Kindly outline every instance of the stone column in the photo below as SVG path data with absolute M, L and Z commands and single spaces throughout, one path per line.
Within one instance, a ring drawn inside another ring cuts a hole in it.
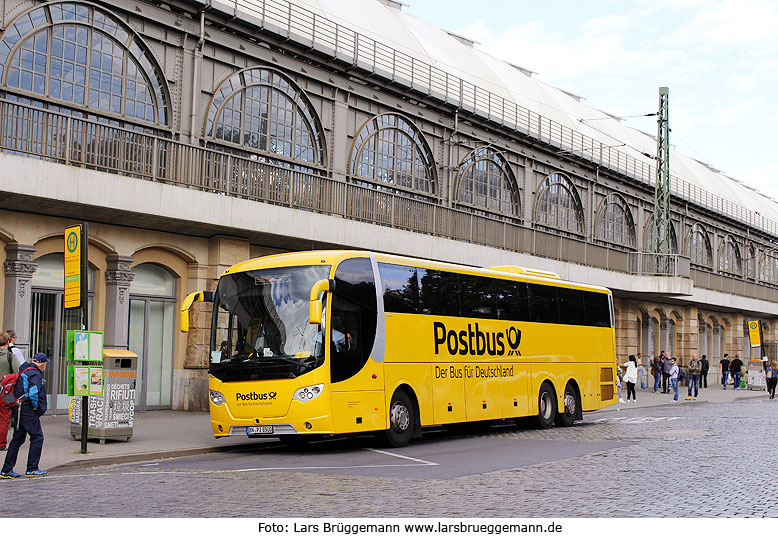
M 6 246 L 6 259 L 4 264 L 5 278 L 5 290 L 3 324 L 2 330 L 15 329 L 17 336 L 16 345 L 23 351 L 25 359 L 29 359 L 30 333 L 31 287 L 31 280 L 38 267 L 37 263 L 33 262 L 33 253 L 38 250 L 31 245 L 10 244 Z
M 208 410 L 208 361 L 212 304 L 197 303 L 190 312 L 190 329 L 186 339 L 186 354 L 182 370 L 175 370 L 173 395 L 178 397 L 172 408 L 178 410 Z M 209 239 L 209 252 L 207 265 L 194 262 L 187 265 L 187 291 L 208 290 L 215 290 L 220 276 L 229 267 L 250 258 L 250 246 L 248 240 L 224 236 L 217 236 Z
M 104 339 L 104 348 L 128 349 L 129 313 L 129 288 L 134 278 L 134 273 L 131 269 L 132 258 L 118 255 L 112 254 L 106 257 L 107 269 L 105 273 L 106 285 L 106 305 Z

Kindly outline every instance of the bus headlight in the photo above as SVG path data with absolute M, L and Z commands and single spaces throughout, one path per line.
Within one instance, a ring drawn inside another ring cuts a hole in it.
M 218 406 L 224 403 L 225 401 L 224 395 L 219 392 L 213 390 L 209 390 L 209 396 L 211 401 L 214 405 Z
M 293 399 L 302 402 L 306 402 L 310 401 L 315 398 L 322 393 L 324 384 L 317 384 L 319 385 L 310 386 L 301 388 L 296 391 Z

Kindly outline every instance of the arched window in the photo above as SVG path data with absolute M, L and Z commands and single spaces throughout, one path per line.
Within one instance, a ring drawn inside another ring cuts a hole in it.
M 129 120 L 134 123 L 164 125 L 168 124 L 168 109 L 164 79 L 150 52 L 141 39 L 123 22 L 98 6 L 74 2 L 54 2 L 32 10 L 17 18 L 9 25 L 0 41 L 0 81 L 7 91 L 7 98 L 25 101 L 42 97 L 46 99 L 46 105 L 57 110 L 71 107 L 91 113 Z
M 319 167 L 323 166 L 325 157 L 323 130 L 312 105 L 302 90 L 288 77 L 273 69 L 256 67 L 243 70 L 233 75 L 221 84 L 215 93 L 210 106 L 206 127 L 206 135 L 221 144 L 226 143 L 275 157 L 285 158 Z
M 634 223 L 626 200 L 618 194 L 611 194 L 603 200 L 597 213 L 595 223 L 595 237 L 610 242 L 622 244 L 632 247 L 636 245 Z
M 721 242 L 719 248 L 719 270 L 726 273 L 735 274 L 739 276 L 742 274 L 742 259 L 738 245 L 736 241 L 732 235 L 727 235 Z
M 582 204 L 576 188 L 568 177 L 559 173 L 554 173 L 547 177 L 539 187 L 536 200 L 534 221 L 539 224 L 580 234 L 584 234 L 584 221 Z
M 692 264 L 712 268 L 712 252 L 710 240 L 708 234 L 703 226 L 699 224 L 695 224 L 690 230 L 687 239 L 687 252 Z
M 759 263 L 759 279 L 760 281 L 773 284 L 778 286 L 778 255 L 774 252 L 766 252 L 762 254 Z
M 644 243 L 643 248 L 646 253 L 654 253 L 656 249 L 654 242 L 654 237 L 655 233 L 654 228 L 654 217 L 653 213 L 649 218 L 644 228 Z M 674 223 L 671 220 L 670 225 L 670 247 L 672 253 L 679 253 L 678 244 Z
M 388 184 L 402 188 L 430 194 L 435 193 L 434 165 L 431 152 L 420 131 L 408 120 L 396 114 L 383 114 L 368 121 L 362 128 L 356 138 L 352 158 L 351 173 L 355 178 Z
M 750 279 L 752 280 L 756 279 L 757 255 L 757 250 L 754 244 L 750 243 L 747 249 L 745 263 L 745 267 L 746 279 Z
M 513 215 L 519 215 L 520 199 L 515 179 L 506 160 L 497 152 L 487 147 L 474 149 L 459 166 L 460 171 L 457 194 L 458 201 L 492 211 Z

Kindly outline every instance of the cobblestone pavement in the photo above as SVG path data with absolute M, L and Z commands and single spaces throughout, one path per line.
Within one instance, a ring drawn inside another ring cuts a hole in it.
M 224 454 L 166 460 L 155 463 L 96 468 L 44 478 L 0 481 L 0 489 L 14 488 L 14 497 L 23 507 L 32 502 L 41 517 L 87 516 L 92 517 L 425 517 L 778 517 L 778 476 L 763 471 L 775 454 L 778 401 L 754 399 L 729 403 L 668 406 L 591 414 L 573 427 L 540 431 L 501 427 L 450 435 L 433 434 L 422 442 L 391 453 L 425 456 L 407 466 L 400 477 L 381 469 L 367 469 L 358 474 L 344 470 L 312 468 L 323 459 L 350 462 L 364 442 L 337 444 L 298 454 L 278 447 L 254 455 Z M 488 470 L 497 453 L 520 453 L 528 441 L 539 441 L 550 449 L 576 446 L 568 443 L 590 443 L 585 452 L 555 459 L 551 453 L 523 466 Z M 426 478 L 420 473 L 430 461 L 459 467 L 463 472 Z M 468 473 L 454 457 L 466 447 L 465 459 L 484 461 L 483 472 Z M 393 463 L 391 455 L 372 453 L 383 462 Z M 283 470 L 268 470 L 282 462 Z

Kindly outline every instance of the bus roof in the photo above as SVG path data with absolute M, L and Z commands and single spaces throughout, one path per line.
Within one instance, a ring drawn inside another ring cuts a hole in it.
M 489 268 L 484 268 L 383 253 L 373 252 L 378 262 L 416 267 L 428 269 L 445 270 L 475 275 L 524 281 L 543 284 L 569 286 L 595 291 L 610 293 L 609 289 L 599 286 L 561 280 L 558 275 L 552 272 L 530 269 L 519 266 L 497 266 Z M 223 275 L 281 266 L 326 265 L 335 266 L 345 259 L 355 257 L 368 257 L 371 252 L 355 250 L 323 250 L 319 251 L 292 252 L 276 254 L 248 260 L 232 266 L 225 271 Z

